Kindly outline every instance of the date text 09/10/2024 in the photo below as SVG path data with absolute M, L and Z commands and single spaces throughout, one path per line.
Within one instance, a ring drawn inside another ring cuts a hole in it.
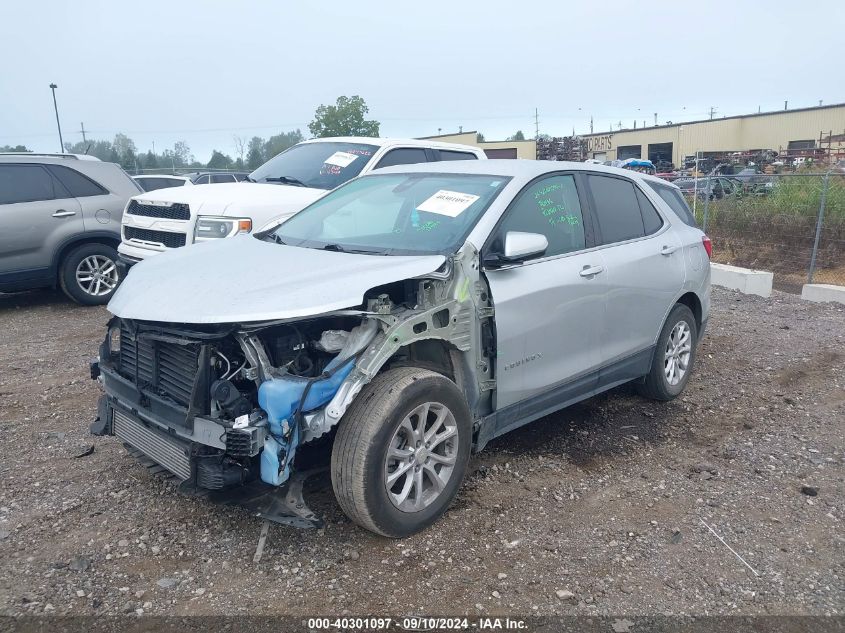
M 524 620 L 505 617 L 484 617 L 472 620 L 464 617 L 441 617 L 408 616 L 401 618 L 377 617 L 308 618 L 307 624 L 308 630 L 404 630 L 409 631 L 432 630 L 527 630 L 527 624 Z

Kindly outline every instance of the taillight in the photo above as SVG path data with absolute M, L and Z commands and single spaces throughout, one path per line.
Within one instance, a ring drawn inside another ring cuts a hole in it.
M 705 235 L 702 238 L 702 243 L 707 254 L 708 258 L 712 258 L 712 242 L 710 238 Z

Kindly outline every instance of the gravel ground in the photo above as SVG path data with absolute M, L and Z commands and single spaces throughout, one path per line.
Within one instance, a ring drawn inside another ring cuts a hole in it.
M 176 496 L 173 481 L 149 474 L 115 439 L 87 435 L 100 389 L 87 377 L 88 365 L 104 333 L 107 311 L 72 306 L 56 293 L 34 293 L 0 297 L 0 614 L 316 614 L 574 614 L 845 614 L 845 468 L 845 311 L 841 306 L 810 304 L 783 293 L 764 299 L 715 290 L 710 326 L 700 349 L 697 369 L 684 397 L 669 404 L 647 402 L 623 387 L 499 438 L 472 461 L 469 476 L 454 506 L 435 527 L 402 542 L 378 538 L 346 521 L 325 485 L 308 493 L 309 503 L 328 523 L 321 531 L 301 531 L 273 524 L 261 563 L 252 562 L 261 524 L 245 512 Z

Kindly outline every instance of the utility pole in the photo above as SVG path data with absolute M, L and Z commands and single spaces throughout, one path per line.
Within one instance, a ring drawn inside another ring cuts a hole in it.
M 539 109 L 535 108 L 535 140 L 539 140 L 539 125 L 538 110 Z
M 56 98 L 55 91 L 58 86 L 52 82 L 49 87 L 51 88 L 54 104 L 54 108 L 56 116 L 57 125 L 60 142 L 60 153 L 64 153 L 65 151 L 62 137 L 60 124 Z
M 784 103 L 784 110 L 786 111 L 788 108 L 788 100 L 785 100 Z
M 710 120 L 713 120 L 716 110 L 716 108 L 712 106 L 711 105 L 710 112 Z
M 592 134 L 594 130 L 593 131 L 594 126 L 593 117 L 591 114 L 590 121 L 590 133 Z
M 83 122 L 79 125 L 81 125 L 81 129 L 80 131 L 82 135 L 83 141 L 83 143 L 85 143 L 87 139 L 86 138 L 86 133 L 84 129 L 84 122 Z
M 657 126 L 658 122 L 657 124 L 658 113 L 655 112 L 654 115 L 654 125 Z

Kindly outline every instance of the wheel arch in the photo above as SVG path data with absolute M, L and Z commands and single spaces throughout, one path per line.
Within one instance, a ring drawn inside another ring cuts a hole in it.
M 440 373 L 456 383 L 456 372 L 453 360 L 452 354 L 459 351 L 455 345 L 445 339 L 435 338 L 425 338 L 410 343 L 400 348 L 379 368 L 377 373 L 382 373 L 392 368 L 399 367 L 417 367 L 421 369 L 427 369 Z
M 686 305 L 692 312 L 695 318 L 696 324 L 696 330 L 699 334 L 702 328 L 703 310 L 702 304 L 700 298 L 695 293 L 690 291 L 682 295 L 677 299 L 676 304 Z
M 103 244 L 116 249 L 120 242 L 120 237 L 113 232 L 101 231 L 94 232 L 86 232 L 63 242 L 55 252 L 51 265 L 51 273 L 55 283 L 58 283 L 62 263 L 72 250 L 81 246 L 89 244 Z

